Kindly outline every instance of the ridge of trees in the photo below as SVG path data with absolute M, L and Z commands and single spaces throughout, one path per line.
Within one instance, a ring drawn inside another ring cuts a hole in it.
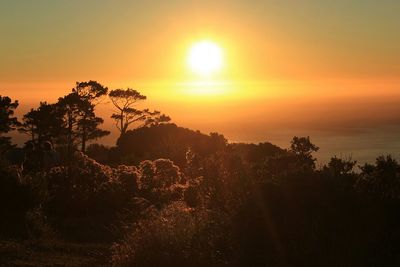
M 170 121 L 170 117 L 158 111 L 151 111 L 147 108 L 143 109 L 138 109 L 133 106 L 136 102 L 145 100 L 147 97 L 132 88 L 111 90 L 96 81 L 91 80 L 86 82 L 76 82 L 75 86 L 67 95 L 60 97 L 56 103 L 40 102 L 39 107 L 33 108 L 22 117 L 20 124 L 15 116 L 13 117 L 14 111 L 18 105 L 18 101 L 13 101 L 8 97 L 1 97 L 0 101 L 1 109 L 0 119 L 1 124 L 0 129 L 2 147 L 9 147 L 10 143 L 10 138 L 2 135 L 16 129 L 20 132 L 29 136 L 29 143 L 38 144 L 49 141 L 65 148 L 69 157 L 79 146 L 79 150 L 85 153 L 87 148 L 87 143 L 110 134 L 110 131 L 102 129 L 101 124 L 105 121 L 96 115 L 95 110 L 96 106 L 103 103 L 107 96 L 120 112 L 112 114 L 111 118 L 117 121 L 117 128 L 120 132 L 122 136 L 135 122 L 137 127 L 141 127 L 157 125 Z

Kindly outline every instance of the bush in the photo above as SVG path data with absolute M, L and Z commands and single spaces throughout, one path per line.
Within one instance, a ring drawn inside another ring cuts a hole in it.
M 390 156 L 379 156 L 376 160 L 375 165 L 367 164 L 361 167 L 362 172 L 360 177 L 357 182 L 356 186 L 359 191 L 365 194 L 376 197 L 384 199 L 400 199 L 400 164 L 394 159 Z
M 165 159 L 158 159 L 154 161 L 147 160 L 140 163 L 138 171 L 139 175 L 138 183 L 141 196 L 149 200 L 158 207 L 176 200 L 181 200 L 183 196 L 183 191 L 185 187 L 183 176 L 178 166 L 174 165 L 172 161 Z
M 147 216 L 138 222 L 133 230 L 127 234 L 123 240 L 119 243 L 114 244 L 112 248 L 112 266 L 135 266 L 139 267 L 162 266 L 186 267 L 221 266 L 233 266 L 233 257 L 232 253 L 233 247 L 229 233 L 229 225 L 224 220 L 229 217 L 225 214 L 202 209 L 196 210 L 189 208 L 182 202 L 174 202 L 159 211 L 157 210 L 152 210 L 148 212 Z
M 115 169 L 108 166 L 102 165 L 82 154 L 78 152 L 75 156 L 74 164 L 69 167 L 57 167 L 53 168 L 45 175 L 48 183 L 48 199 L 44 204 L 45 211 L 50 217 L 54 225 L 66 236 L 79 239 L 95 239 L 102 238 L 107 239 L 112 238 L 113 234 L 110 230 L 111 225 L 116 223 L 118 212 L 122 210 L 137 193 L 137 182 L 138 174 L 136 168 L 132 166 L 119 166 Z
M 128 224 L 127 219 L 136 219 L 141 212 L 141 205 L 138 205 L 137 200 L 143 198 L 159 208 L 183 197 L 183 192 L 186 187 L 180 169 L 169 160 L 163 159 L 142 162 L 138 167 L 121 165 L 114 168 L 101 164 L 81 153 L 77 153 L 72 165 L 68 167 L 55 167 L 45 174 L 45 179 L 48 186 L 48 196 L 44 203 L 44 210 L 49 216 L 52 223 L 63 235 L 73 239 L 94 240 L 100 239 L 111 240 L 117 237 L 120 232 L 117 228 L 121 225 Z
M 34 199 L 29 186 L 25 180 L 21 170 L 16 166 L 8 166 L 5 164 L 0 164 L 0 218 L 1 216 L 0 225 L 0 236 L 19 237 L 23 237 L 27 235 L 27 231 L 25 223 L 25 215 L 34 206 Z

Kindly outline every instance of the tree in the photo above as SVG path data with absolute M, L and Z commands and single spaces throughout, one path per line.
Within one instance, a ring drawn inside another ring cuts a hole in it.
M 83 99 L 87 100 L 88 101 L 95 106 L 98 104 L 100 99 L 107 94 L 108 90 L 108 87 L 106 87 L 95 81 L 90 80 L 89 82 L 76 82 L 76 86 L 72 90 L 72 92 L 77 94 L 78 95 Z
M 387 199 L 400 199 L 400 165 L 392 156 L 389 155 L 385 156 L 379 156 L 376 160 L 375 164 L 366 164 L 360 167 L 362 172 L 356 186 L 361 192 L 368 193 Z
M 120 131 L 121 136 L 126 133 L 130 125 L 136 122 L 141 122 L 144 124 L 141 126 L 157 125 L 157 124 L 170 121 L 170 117 L 160 113 L 159 111 L 149 111 L 149 109 L 144 109 L 142 110 L 134 108 L 134 107 L 138 102 L 146 100 L 146 97 L 136 90 L 129 88 L 125 89 L 117 89 L 113 90 L 108 94 L 113 104 L 118 110 L 116 113 L 112 114 L 111 118 L 115 120 L 117 129 Z
M 98 126 L 103 123 L 103 119 L 95 116 L 95 106 L 99 103 L 101 98 L 107 94 L 108 88 L 95 81 L 90 81 L 88 82 L 77 82 L 71 93 L 59 99 L 57 105 L 62 111 L 63 115 L 64 141 L 67 144 L 69 153 L 71 153 L 73 148 L 77 145 L 81 145 L 81 151 L 85 153 L 87 141 L 99 138 L 107 135 L 111 132 L 100 129 Z
M 108 88 L 95 81 L 90 80 L 89 82 L 77 82 L 75 88 L 72 89 L 72 93 L 74 93 L 78 95 L 80 99 L 81 103 L 79 106 L 81 110 L 81 117 L 78 121 L 78 128 L 81 141 L 81 151 L 85 152 L 86 148 L 86 144 L 88 140 L 96 139 L 105 136 L 111 132 L 99 129 L 98 126 L 103 123 L 103 119 L 95 116 L 94 110 L 95 106 L 99 103 L 100 99 L 107 94 Z
M 23 122 L 18 129 L 21 132 L 29 135 L 33 143 L 39 143 L 48 140 L 53 141 L 58 138 L 61 133 L 62 129 L 62 115 L 61 111 L 56 104 L 49 104 L 45 102 L 41 102 L 39 107 L 36 109 L 32 109 L 22 117 Z
M 351 157 L 342 159 L 335 156 L 330 159 L 327 165 L 324 166 L 321 170 L 322 175 L 326 178 L 329 178 L 330 184 L 333 188 L 344 190 L 341 192 L 351 192 L 354 188 L 354 184 L 357 179 L 357 176 L 354 170 L 355 165 L 356 167 L 357 161 L 353 161 Z
M 79 137 L 80 135 L 81 150 L 84 154 L 86 150 L 86 145 L 87 141 L 92 140 L 94 140 L 105 136 L 109 134 L 110 134 L 110 132 L 106 130 L 100 129 L 99 126 L 105 121 L 101 118 L 96 116 L 94 112 L 93 107 L 86 109 L 82 117 L 78 120 L 77 126 L 77 130 Z M 91 105 L 86 102 L 86 105 Z
M 294 136 L 291 142 L 291 146 L 289 151 L 293 153 L 298 156 L 299 160 L 300 159 L 304 166 L 309 167 L 313 169 L 315 168 L 315 162 L 316 160 L 312 155 L 313 152 L 317 152 L 320 148 L 312 143 L 311 142 L 309 136 L 305 137 L 300 137 Z
M 335 156 L 330 159 L 328 166 L 325 166 L 326 171 L 327 170 L 335 177 L 343 175 L 347 175 L 352 173 L 354 168 L 357 163 L 357 161 L 353 161 L 351 158 L 347 159 L 342 159 Z
M 305 137 L 300 137 L 294 136 L 291 142 L 291 148 L 290 150 L 294 153 L 298 155 L 309 156 L 314 152 L 317 152 L 319 149 L 319 147 L 318 147 L 312 143 L 311 144 L 310 138 L 309 136 Z
M 18 101 L 12 101 L 9 97 L 0 95 L 0 152 L 1 154 L 11 147 L 10 137 L 3 136 L 3 134 L 5 134 L 13 130 L 19 125 L 18 121 L 16 117 L 13 117 L 14 113 L 14 111 L 18 106 Z
M 216 151 L 220 151 L 226 148 L 228 141 L 223 135 L 216 132 L 211 132 L 209 136 L 210 136 L 211 146 L 211 150 Z
M 94 104 L 90 103 L 88 99 L 80 96 L 77 92 L 73 92 L 61 98 L 60 98 L 57 104 L 62 111 L 63 117 L 64 141 L 67 145 L 70 154 L 76 145 L 81 145 L 81 151 L 85 153 L 86 147 L 86 141 L 99 138 L 109 134 L 110 132 L 98 128 L 99 125 L 103 123 L 103 119 L 96 116 L 94 112 Z
M 91 81 L 87 82 L 77 82 L 71 93 L 59 99 L 57 104 L 62 111 L 63 115 L 63 127 L 64 129 L 63 142 L 67 144 L 70 156 L 74 147 L 81 144 L 81 151 L 86 152 L 86 145 L 88 141 L 108 135 L 111 132 L 100 129 L 99 125 L 103 123 L 103 119 L 95 116 L 95 106 L 99 103 L 101 98 L 107 94 L 108 88 L 95 81 Z
M 74 130 L 76 127 L 79 115 L 79 110 L 78 105 L 79 101 L 79 97 L 76 93 L 72 93 L 60 98 L 57 103 L 58 107 L 62 110 L 63 118 L 63 135 L 60 136 L 59 141 L 60 143 L 64 143 L 67 145 L 68 153 L 70 156 L 76 143 L 77 136 Z

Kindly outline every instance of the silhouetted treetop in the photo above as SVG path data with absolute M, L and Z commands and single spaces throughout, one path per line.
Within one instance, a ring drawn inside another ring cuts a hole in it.
M 8 149 L 12 147 L 11 144 L 10 137 L 4 136 L 2 135 L 9 132 L 13 130 L 18 126 L 19 126 L 19 123 L 16 117 L 14 117 L 14 111 L 18 106 L 18 101 L 12 101 L 9 97 L 0 95 L 0 152 L 1 154 L 8 150 Z
M 135 89 L 128 88 L 126 89 L 116 89 L 112 90 L 109 94 L 109 96 L 115 105 L 116 105 L 120 108 L 125 108 L 141 100 L 146 100 L 147 97 L 143 95 Z
M 14 113 L 14 110 L 19 106 L 18 101 L 12 101 L 9 97 L 0 95 L 0 134 L 9 132 L 10 131 L 14 130 L 17 125 L 18 127 L 18 121 L 16 117 L 13 117 Z
M 21 125 L 17 130 L 30 136 L 31 141 L 35 143 L 44 141 L 49 140 L 53 141 L 59 137 L 62 132 L 62 110 L 55 104 L 49 104 L 45 102 L 41 102 L 39 107 L 36 109 L 32 109 L 27 113 L 23 116 Z
M 73 93 L 77 93 L 80 97 L 85 99 L 91 102 L 95 99 L 99 98 L 106 95 L 108 91 L 108 88 L 95 81 L 89 80 L 91 81 L 85 82 L 76 82 L 76 85 L 72 90 Z
M 305 137 L 300 137 L 294 136 L 291 142 L 291 144 L 290 151 L 298 155 L 307 156 L 312 156 L 310 155 L 314 152 L 317 152 L 319 149 L 320 148 L 312 143 L 311 144 L 310 138 L 309 136 Z
M 117 129 L 120 131 L 121 136 L 125 134 L 130 126 L 135 123 L 143 123 L 139 126 L 146 126 L 155 125 L 166 122 L 170 121 L 170 117 L 163 114 L 159 111 L 151 111 L 148 109 L 139 109 L 135 107 L 138 102 L 146 100 L 146 96 L 143 95 L 135 89 L 128 88 L 126 89 L 117 89 L 113 90 L 108 94 L 113 104 L 118 110 L 110 117 L 115 120 Z
M 351 158 L 347 159 L 342 159 L 335 156 L 330 159 L 330 160 L 326 168 L 328 170 L 334 175 L 332 176 L 344 175 L 349 174 L 354 171 L 353 170 L 356 165 L 357 161 L 353 161 Z
M 379 156 L 376 160 L 375 164 L 366 164 L 360 167 L 362 171 L 361 175 L 356 185 L 357 189 L 362 192 L 367 193 L 380 198 L 389 199 L 400 199 L 400 165 L 392 156 L 388 155 L 386 156 Z
M 65 139 L 60 142 L 67 144 L 69 153 L 71 153 L 74 147 L 79 144 L 81 145 L 81 151 L 85 152 L 87 142 L 90 140 L 99 138 L 109 134 L 110 132 L 99 128 L 99 125 L 103 123 L 103 119 L 95 115 L 95 106 L 99 103 L 99 99 L 107 94 L 108 88 L 95 81 L 91 81 L 87 82 L 77 82 L 75 88 L 73 88 L 71 93 L 58 99 L 57 107 L 61 110 L 62 116 L 62 121 L 63 135 L 59 137 Z

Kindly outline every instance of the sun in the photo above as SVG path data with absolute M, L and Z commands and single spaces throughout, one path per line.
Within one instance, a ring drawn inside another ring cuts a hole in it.
M 223 63 L 223 56 L 222 49 L 216 44 L 210 41 L 202 41 L 194 44 L 191 48 L 189 52 L 188 59 L 188 64 L 191 70 L 196 73 L 200 75 L 208 76 L 221 70 Z

